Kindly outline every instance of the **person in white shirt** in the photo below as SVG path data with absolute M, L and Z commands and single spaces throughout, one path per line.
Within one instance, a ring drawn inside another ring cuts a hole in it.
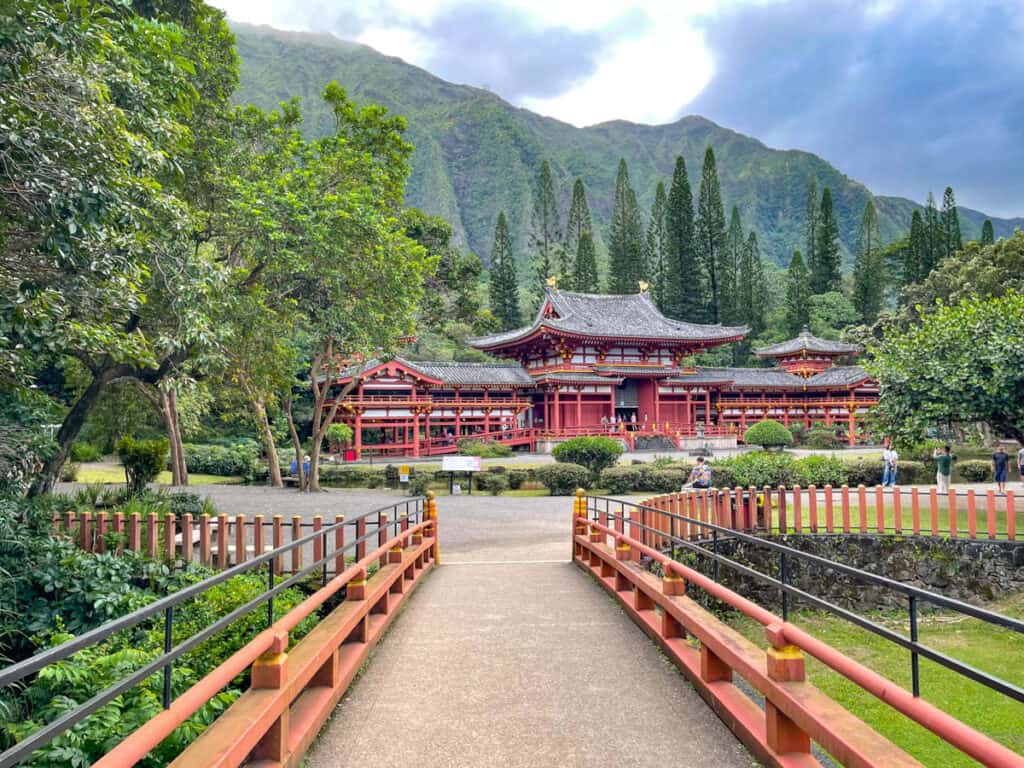
M 895 486 L 897 479 L 898 454 L 891 444 L 883 451 L 883 464 L 884 462 L 882 486 Z

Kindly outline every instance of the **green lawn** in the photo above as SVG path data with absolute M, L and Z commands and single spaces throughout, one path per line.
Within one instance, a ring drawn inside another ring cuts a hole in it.
M 86 483 L 125 483 L 124 469 L 114 466 L 97 466 L 83 465 L 79 470 L 77 476 L 77 482 Z M 189 484 L 241 484 L 242 478 L 234 475 L 229 477 L 203 474 L 189 474 Z M 156 482 L 163 485 L 171 485 L 171 472 L 165 471 L 160 473 Z
M 1024 754 L 1024 706 L 922 658 L 920 665 L 921 696 L 932 704 L 1018 752 Z M 920 640 L 931 647 L 1019 686 L 1024 685 L 1024 636 L 1010 630 L 994 627 L 974 619 L 944 613 L 923 615 L 920 620 Z M 816 686 L 924 764 L 946 768 L 977 765 L 977 763 L 817 661 L 808 658 L 808 677 Z M 790 613 L 790 621 L 869 668 L 909 690 L 911 686 L 909 652 L 847 622 L 827 614 L 799 611 Z M 765 645 L 763 627 L 743 616 L 729 622 L 755 643 Z M 995 611 L 1024 618 L 1024 593 L 991 605 Z M 876 614 L 873 619 L 907 635 L 906 615 Z

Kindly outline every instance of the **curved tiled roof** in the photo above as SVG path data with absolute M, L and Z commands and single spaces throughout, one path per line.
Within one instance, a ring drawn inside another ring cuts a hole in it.
M 535 375 L 535 381 L 539 383 L 547 381 L 581 383 L 589 384 L 589 383 L 609 385 L 623 382 L 621 377 L 599 375 L 586 372 L 559 371 L 539 374 Z
M 677 375 L 681 372 L 678 367 L 649 365 L 626 365 L 604 364 L 594 364 L 592 370 L 604 374 L 646 374 L 654 376 L 664 376 Z
M 755 355 L 762 357 L 776 357 L 790 355 L 805 351 L 829 355 L 839 355 L 857 353 L 861 351 L 861 346 L 835 341 L 822 339 L 812 335 L 806 326 L 797 337 L 766 347 L 754 350 Z
M 473 347 L 484 348 L 499 346 L 527 337 L 541 327 L 576 335 L 646 339 L 662 339 L 688 341 L 725 341 L 747 335 L 749 328 L 742 326 L 703 325 L 674 320 L 666 317 L 656 308 L 647 293 L 615 295 L 605 295 L 578 293 L 547 288 L 545 301 L 532 324 L 523 328 L 468 340 Z M 555 315 L 544 317 L 544 311 L 549 303 Z
M 723 383 L 730 384 L 734 387 L 763 387 L 803 389 L 804 379 L 776 368 L 697 368 L 697 374 L 674 377 L 668 381 L 675 384 L 700 384 Z
M 403 364 L 432 378 L 438 379 L 449 385 L 499 385 L 528 386 L 533 384 L 533 380 L 518 363 L 441 362 L 400 360 Z
M 837 366 L 825 370 L 807 379 L 806 383 L 808 387 L 837 386 L 847 386 L 860 383 L 870 378 L 867 372 L 859 366 Z

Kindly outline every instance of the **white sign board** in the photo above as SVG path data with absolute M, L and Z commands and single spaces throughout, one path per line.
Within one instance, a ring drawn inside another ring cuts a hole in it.
M 442 458 L 442 471 L 447 472 L 477 472 L 481 471 L 481 457 L 477 456 L 446 456 Z

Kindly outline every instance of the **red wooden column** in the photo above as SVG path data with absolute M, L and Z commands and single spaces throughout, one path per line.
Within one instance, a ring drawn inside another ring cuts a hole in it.
M 705 387 L 705 427 L 709 427 L 711 422 L 710 419 L 710 390 Z
M 361 458 L 362 442 L 362 420 L 361 409 L 357 409 L 355 418 L 354 429 L 354 444 L 353 446 L 356 460 Z
M 412 454 L 414 458 L 418 458 L 420 455 L 420 435 L 419 437 L 420 414 L 416 411 L 413 417 L 412 440 Z
M 848 439 L 850 447 L 855 445 L 855 417 L 854 419 L 855 409 L 853 406 L 848 408 L 849 413 L 848 418 Z
M 695 420 L 692 411 L 693 407 L 691 391 L 689 388 L 685 388 L 685 397 L 684 422 L 684 434 L 690 434 L 691 430 L 691 426 Z
M 661 422 L 660 407 L 660 382 L 656 379 L 652 380 L 654 391 L 654 421 L 655 431 L 658 431 L 658 426 Z
M 554 412 L 553 419 L 553 424 L 551 425 L 555 430 L 559 430 L 561 428 L 560 407 L 560 389 L 558 385 L 555 385 L 554 392 L 554 399 L 553 408 Z
M 485 404 L 483 409 L 484 411 L 484 430 L 485 434 L 490 432 L 490 409 L 487 403 L 489 403 L 489 389 L 485 387 L 483 390 L 483 400 Z
M 461 397 L 460 390 L 457 386 L 455 389 L 454 409 L 455 417 L 455 436 L 456 442 L 461 436 Z
M 576 400 L 576 426 L 578 427 L 582 425 L 582 387 L 577 385 Z

